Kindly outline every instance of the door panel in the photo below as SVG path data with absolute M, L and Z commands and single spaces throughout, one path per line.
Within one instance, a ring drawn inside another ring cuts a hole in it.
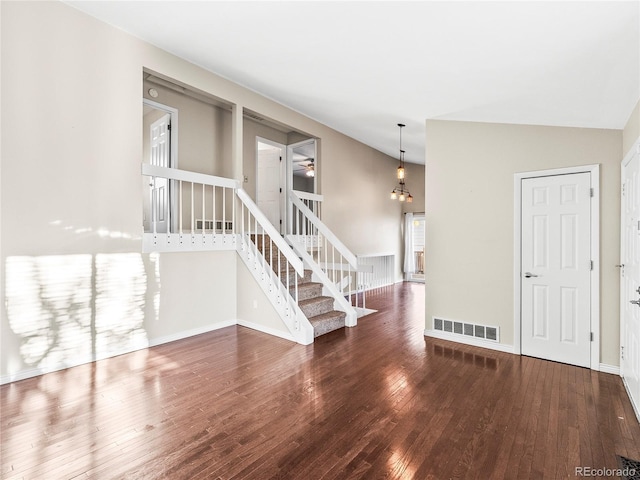
M 640 300 L 640 294 L 638 290 L 640 286 L 640 158 L 637 150 L 622 167 L 622 217 L 621 221 L 622 229 L 621 262 L 624 266 L 621 270 L 621 342 L 622 346 L 621 371 L 624 380 L 631 395 L 631 399 L 636 407 L 636 411 L 640 411 L 640 306 L 631 302 Z
M 171 114 L 166 114 L 152 124 L 150 128 L 150 164 L 167 168 L 171 167 L 170 152 L 170 130 Z M 151 184 L 151 228 L 158 233 L 168 233 L 169 211 L 169 184 L 167 179 L 156 177 Z
M 591 285 L 590 281 L 591 263 L 590 254 L 591 216 L 590 173 L 573 174 L 522 179 L 521 270 L 521 317 L 522 321 L 521 336 L 523 354 L 586 367 L 590 366 Z
M 256 189 L 256 204 L 278 231 L 281 231 L 282 191 L 282 162 L 283 148 L 270 145 L 258 142 L 257 170 Z

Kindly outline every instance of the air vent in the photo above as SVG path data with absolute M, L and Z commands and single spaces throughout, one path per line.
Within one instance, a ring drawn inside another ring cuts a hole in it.
M 433 326 L 434 330 L 450 333 L 454 335 L 460 335 L 495 342 L 499 342 L 499 331 L 498 327 L 482 325 L 466 322 L 456 321 L 433 317 Z
M 261 122 L 263 122 L 265 119 L 256 114 L 245 110 L 244 115 L 244 116 L 255 120 Z
M 214 223 L 213 220 L 204 220 L 204 231 L 212 231 Z M 203 219 L 196 219 L 195 224 L 195 229 L 199 231 L 203 230 Z M 232 231 L 233 225 L 233 221 L 225 221 L 225 230 L 227 233 Z M 216 231 L 222 233 L 222 221 L 215 221 Z

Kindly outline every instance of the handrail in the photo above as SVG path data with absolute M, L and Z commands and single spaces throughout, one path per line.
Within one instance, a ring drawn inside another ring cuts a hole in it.
M 301 259 L 297 257 L 287 242 L 283 239 L 281 235 L 254 202 L 244 189 L 237 187 L 236 192 L 237 196 L 247 208 L 273 242 L 284 255 L 287 260 L 300 276 L 304 276 L 304 267 Z
M 172 180 L 177 180 L 202 184 L 209 185 L 213 185 L 228 188 L 238 188 L 240 184 L 237 180 L 194 172 L 172 168 L 163 167 L 147 164 L 142 164 L 142 175 L 166 178 Z
M 311 224 L 315 226 L 324 237 L 327 240 L 332 244 L 349 264 L 355 269 L 357 269 L 357 258 L 335 235 L 323 222 L 319 220 L 315 214 L 306 206 L 294 192 L 290 197 L 292 202 Z
M 323 196 L 324 195 L 307 192 L 295 190 L 291 190 L 296 196 L 302 200 L 309 200 L 313 201 L 322 202 L 323 200 Z

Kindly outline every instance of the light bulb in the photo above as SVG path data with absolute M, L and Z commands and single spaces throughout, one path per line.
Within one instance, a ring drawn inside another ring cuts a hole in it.
M 394 189 L 391 193 L 390 199 L 391 198 L 393 200 L 397 199 L 397 195 L 395 190 Z
M 397 172 L 397 177 L 400 181 L 401 180 L 405 178 L 405 170 L 403 166 L 402 165 L 398 167 Z
M 399 200 L 400 202 L 404 202 L 405 200 L 405 196 L 404 192 L 401 192 L 399 196 Z

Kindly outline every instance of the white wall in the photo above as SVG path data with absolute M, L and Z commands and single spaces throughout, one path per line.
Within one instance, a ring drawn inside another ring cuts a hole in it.
M 121 331 L 105 349 L 116 352 L 128 330 L 136 332 L 136 341 L 153 343 L 185 332 L 226 325 L 235 320 L 239 309 L 237 291 L 241 285 L 227 253 L 195 253 L 188 256 L 141 256 L 142 211 L 140 166 L 143 149 L 142 120 L 143 70 L 161 73 L 232 104 L 238 112 L 246 108 L 322 140 L 322 184 L 327 222 L 355 253 L 400 251 L 401 207 L 387 199 L 393 184 L 394 160 L 291 110 L 128 35 L 59 2 L 0 2 L 2 81 L 1 207 L 0 258 L 4 284 L 0 292 L 1 378 L 21 376 L 33 368 L 65 364 L 75 350 L 82 350 L 89 331 L 89 345 L 97 351 L 98 335 L 92 328 L 100 312 L 110 312 L 104 331 Z M 77 319 L 80 330 L 74 343 L 72 327 L 63 327 L 65 338 L 74 347 L 45 362 L 25 353 L 29 328 L 39 339 L 59 329 L 68 318 Z M 223 142 L 223 174 L 242 180 L 241 160 L 232 157 L 232 142 Z M 118 284 L 114 271 L 127 280 L 132 289 L 105 288 L 104 283 Z M 216 131 L 226 139 L 232 136 L 233 116 L 231 126 L 218 121 Z M 80 279 L 79 297 L 68 294 L 76 288 L 73 273 Z M 45 299 L 58 295 L 54 307 Z M 122 312 L 133 311 L 135 322 Z M 107 308 L 102 305 L 119 305 L 118 309 Z M 246 320 L 260 321 L 260 315 Z
M 636 140 L 640 139 L 640 101 L 638 101 L 635 106 L 623 130 L 623 147 L 622 151 L 625 156 L 629 152 Z
M 513 207 L 513 173 L 601 163 L 601 363 L 617 365 L 619 345 L 619 280 L 618 275 L 620 206 L 620 161 L 622 157 L 622 131 L 608 130 L 436 121 L 426 121 L 426 188 L 426 245 L 426 329 L 432 329 L 432 315 L 500 327 L 502 344 L 513 345 Z

